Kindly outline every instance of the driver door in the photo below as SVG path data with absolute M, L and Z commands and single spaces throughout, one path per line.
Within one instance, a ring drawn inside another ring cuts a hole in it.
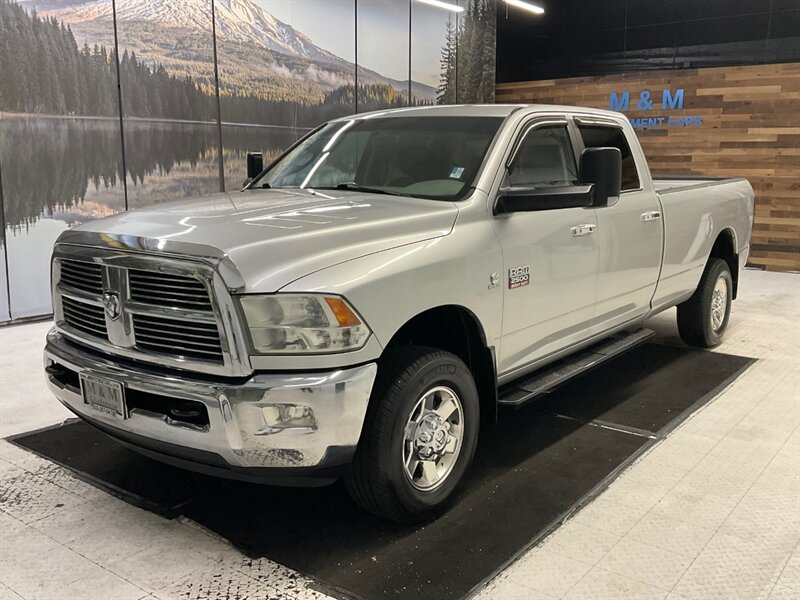
M 533 364 L 588 337 L 587 330 L 594 316 L 598 282 L 598 266 L 599 258 L 596 209 L 592 208 L 555 208 L 495 215 L 494 225 L 501 244 L 505 273 L 502 339 L 498 362 L 498 373 L 505 378 L 520 373 Z M 527 124 L 514 146 L 501 185 L 505 187 L 562 187 L 578 184 L 578 170 L 575 149 L 566 120 L 545 118 Z

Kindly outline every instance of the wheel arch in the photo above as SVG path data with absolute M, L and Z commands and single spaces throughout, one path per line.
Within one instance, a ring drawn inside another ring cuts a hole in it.
M 384 349 L 384 353 L 391 348 L 404 345 L 414 345 L 431 347 L 450 352 L 459 357 L 469 368 L 474 378 L 480 401 L 482 422 L 494 423 L 497 415 L 497 388 L 496 365 L 493 347 L 489 346 L 483 326 L 477 316 L 469 309 L 461 305 L 449 304 L 427 309 L 408 319 L 394 334 Z
M 736 231 L 729 227 L 722 230 L 718 235 L 711 250 L 709 260 L 712 258 L 718 258 L 724 260 L 728 265 L 731 275 L 733 284 L 732 299 L 736 299 L 738 292 L 739 271 L 738 250 Z

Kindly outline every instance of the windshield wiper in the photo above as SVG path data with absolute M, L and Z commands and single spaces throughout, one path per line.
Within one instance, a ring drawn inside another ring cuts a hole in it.
M 377 188 L 362 186 L 354 182 L 339 183 L 334 187 L 317 187 L 312 189 L 331 189 L 352 191 L 391 195 L 408 197 L 409 194 Z

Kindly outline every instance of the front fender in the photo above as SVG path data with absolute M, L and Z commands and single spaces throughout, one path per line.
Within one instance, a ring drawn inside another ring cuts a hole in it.
M 498 345 L 501 327 L 503 283 L 491 285 L 491 274 L 502 274 L 502 256 L 495 234 L 485 220 L 457 226 L 450 235 L 406 245 L 366 256 L 324 269 L 297 280 L 282 288 L 281 292 L 327 292 L 341 295 L 348 299 L 366 321 L 380 345 L 385 346 L 399 329 L 413 317 L 429 309 L 445 305 L 462 306 L 475 314 L 482 326 L 489 345 Z

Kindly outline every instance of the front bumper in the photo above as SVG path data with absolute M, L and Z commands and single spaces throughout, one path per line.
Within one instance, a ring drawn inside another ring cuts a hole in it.
M 377 369 L 376 363 L 319 373 L 262 373 L 237 381 L 196 376 L 116 360 L 74 344 L 54 330 L 48 333 L 44 356 L 48 387 L 64 405 L 83 419 L 109 434 L 157 458 L 206 472 L 229 471 L 232 477 L 243 473 L 245 479 L 313 475 L 350 462 L 359 439 Z M 128 418 L 121 419 L 96 410 L 84 402 L 80 389 L 81 373 L 123 384 L 126 396 L 130 398 Z M 195 407 L 204 406 L 208 418 L 203 422 L 185 422 L 164 407 L 174 402 L 189 402 Z

